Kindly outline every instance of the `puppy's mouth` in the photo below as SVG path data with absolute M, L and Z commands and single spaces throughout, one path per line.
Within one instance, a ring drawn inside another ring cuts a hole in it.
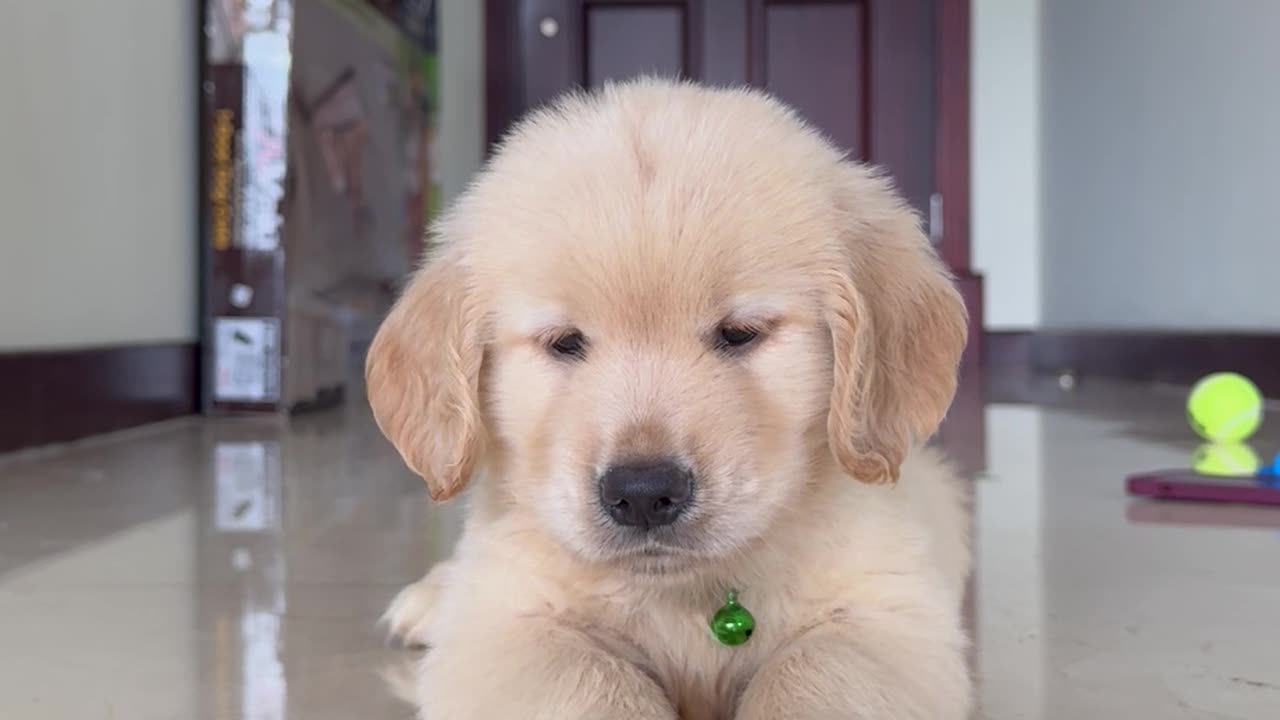
M 638 537 L 620 539 L 608 561 L 621 570 L 643 576 L 680 576 L 692 571 L 702 564 L 706 559 L 703 555 L 669 533 L 655 534 L 651 533 Z

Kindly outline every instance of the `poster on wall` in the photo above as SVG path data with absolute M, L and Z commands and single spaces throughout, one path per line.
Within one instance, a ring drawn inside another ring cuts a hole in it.
M 439 97 L 436 0 L 208 0 L 205 19 L 206 61 L 204 74 L 205 302 L 207 352 L 206 404 L 210 411 L 286 411 L 327 405 L 341 399 L 348 380 L 358 374 L 359 352 L 395 297 L 395 293 L 422 253 L 425 226 L 439 204 L 438 164 L 434 160 Z M 250 399 L 222 384 L 216 370 L 224 357 L 241 357 L 217 328 L 222 320 L 237 318 L 274 318 L 278 323 L 279 380 L 274 398 Z
M 211 0 L 207 8 L 206 28 L 209 80 L 219 101 L 213 117 L 215 138 L 223 147 L 213 147 L 215 159 L 235 162 L 235 225 L 223 228 L 220 247 L 234 246 L 256 251 L 273 251 L 279 246 L 282 221 L 279 208 L 284 193 L 286 170 L 284 152 L 291 53 L 292 8 L 288 0 Z M 227 130 L 233 131 L 236 142 L 229 141 Z

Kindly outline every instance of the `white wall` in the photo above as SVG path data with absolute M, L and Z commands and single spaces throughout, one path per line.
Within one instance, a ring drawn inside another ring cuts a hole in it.
M 439 10 L 441 61 L 441 101 L 439 149 L 443 200 L 446 204 L 464 188 L 483 162 L 485 125 L 484 110 L 483 3 L 476 0 L 442 0 Z
M 66 0 L 59 2 L 0 2 L 0 214 L 0 351 L 196 339 L 196 188 L 194 3 L 145 0 Z
M 972 265 L 985 276 L 985 325 L 995 329 L 1024 329 L 1038 326 L 1041 320 L 1040 135 L 1040 0 L 972 0 L 971 74 Z
M 1280 330 L 1280 226 L 1277 222 L 1280 157 L 1280 2 L 1271 0 L 1046 0 L 1044 31 L 1043 134 L 1043 314 L 1046 327 Z

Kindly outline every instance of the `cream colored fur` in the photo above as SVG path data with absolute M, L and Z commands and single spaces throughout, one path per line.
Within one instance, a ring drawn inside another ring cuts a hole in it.
M 374 341 L 367 369 L 370 402 L 381 427 L 439 501 L 468 487 L 468 523 L 453 559 L 401 594 L 387 614 L 393 632 L 429 646 L 409 693 L 429 720 L 532 718 L 959 720 L 971 707 L 961 606 L 969 559 L 962 486 L 934 451 L 921 449 L 950 404 L 966 329 L 963 305 L 909 211 L 883 178 L 848 161 L 782 105 L 758 93 L 645 81 L 565 99 L 522 123 L 435 233 L 440 247 L 413 280 Z M 597 501 L 597 477 L 613 461 L 647 455 L 679 457 L 697 474 L 694 503 L 676 524 L 638 540 L 609 525 Z M 706 624 L 731 588 L 758 619 L 755 636 L 738 648 L 720 646 Z M 722 323 L 750 325 L 762 335 L 746 352 L 731 354 L 715 348 L 714 336 Z M 587 348 L 579 361 L 555 357 L 549 346 L 570 331 L 582 332 Z

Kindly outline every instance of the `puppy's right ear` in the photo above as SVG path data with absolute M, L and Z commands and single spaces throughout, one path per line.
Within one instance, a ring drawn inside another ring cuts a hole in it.
M 482 425 L 478 386 L 483 353 L 480 316 L 460 250 L 452 244 L 415 274 L 374 338 L 366 360 L 367 393 L 377 423 L 410 468 L 423 477 L 434 500 L 447 500 L 465 488 L 480 452 Z
M 957 369 L 967 337 L 967 315 L 962 299 L 908 206 L 885 180 L 858 166 L 846 165 L 837 197 L 844 217 L 848 268 L 834 268 L 828 279 L 828 315 L 834 351 L 834 377 L 828 425 L 830 447 L 836 459 L 849 475 L 869 483 L 895 482 L 909 449 L 935 432 L 950 405 L 957 385 Z

